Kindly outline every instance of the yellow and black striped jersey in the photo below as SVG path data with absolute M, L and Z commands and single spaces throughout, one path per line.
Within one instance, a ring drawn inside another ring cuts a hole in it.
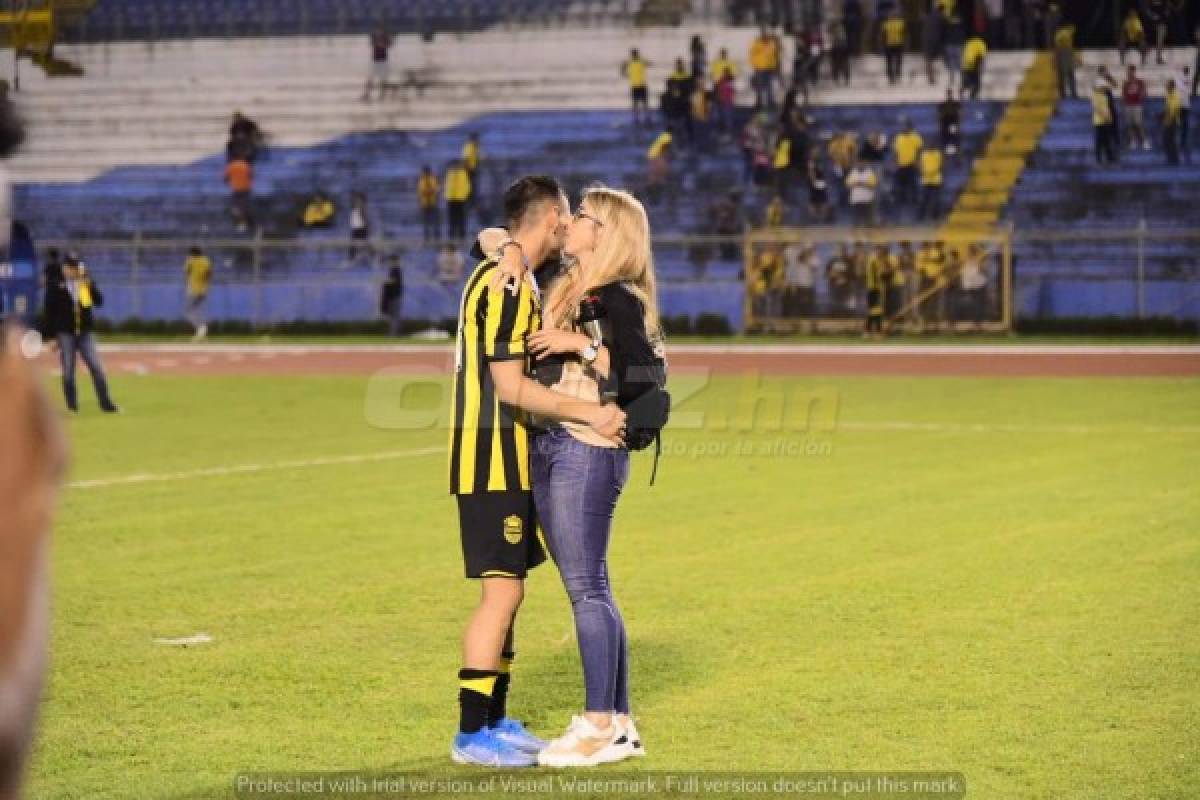
M 491 291 L 489 284 L 497 268 L 494 260 L 486 259 L 478 265 L 465 285 L 460 306 L 449 452 L 450 492 L 459 495 L 493 491 L 529 490 L 529 435 L 525 416 L 517 409 L 499 401 L 489 367 L 491 361 L 527 359 L 526 337 L 541 328 L 541 314 L 539 293 L 531 275 L 526 276 L 517 291 Z

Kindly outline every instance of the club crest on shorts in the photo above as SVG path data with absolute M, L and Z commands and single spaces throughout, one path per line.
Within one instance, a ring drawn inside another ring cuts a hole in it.
M 516 544 L 520 542 L 523 534 L 523 522 L 520 516 L 514 514 L 505 518 L 503 524 L 503 534 L 507 542 L 511 544 Z

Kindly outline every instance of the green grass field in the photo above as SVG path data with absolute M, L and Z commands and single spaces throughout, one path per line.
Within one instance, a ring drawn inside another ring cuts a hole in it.
M 649 458 L 640 454 L 618 515 L 611 569 L 631 638 L 634 706 L 650 756 L 632 769 L 863 770 L 945 769 L 964 772 L 970 798 L 1196 798 L 1200 786 L 1200 380 L 776 379 L 767 386 L 790 394 L 781 431 L 770 400 L 750 420 L 743 381 L 724 377 L 679 407 L 655 488 L 648 487 Z M 436 385 L 397 396 L 362 379 L 120 377 L 115 387 L 127 413 L 108 419 L 89 409 L 70 423 L 76 487 L 66 491 L 56 530 L 53 659 L 29 790 L 31 798 L 229 797 L 235 773 L 245 770 L 434 770 L 444 767 L 454 723 L 460 632 L 477 590 L 462 578 L 454 507 L 444 488 L 444 428 L 393 429 L 439 398 Z M 570 610 L 552 565 L 532 577 L 520 629 L 512 709 L 539 733 L 556 735 L 583 702 Z M 811 430 L 788 430 L 804 397 L 817 397 Z M 213 643 L 181 649 L 154 641 L 210 633 Z

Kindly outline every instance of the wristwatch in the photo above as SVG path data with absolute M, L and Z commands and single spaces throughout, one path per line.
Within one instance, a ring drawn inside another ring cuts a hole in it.
M 581 352 L 581 358 L 584 364 L 591 365 L 598 358 L 601 342 L 593 339 Z

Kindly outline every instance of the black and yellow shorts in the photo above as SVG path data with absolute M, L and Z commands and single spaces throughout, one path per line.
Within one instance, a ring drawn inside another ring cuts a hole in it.
M 466 578 L 502 577 L 524 578 L 529 570 L 544 562 L 547 557 L 536 528 L 536 519 L 532 492 L 518 490 L 485 492 L 456 496 L 459 510 L 462 546 Z

